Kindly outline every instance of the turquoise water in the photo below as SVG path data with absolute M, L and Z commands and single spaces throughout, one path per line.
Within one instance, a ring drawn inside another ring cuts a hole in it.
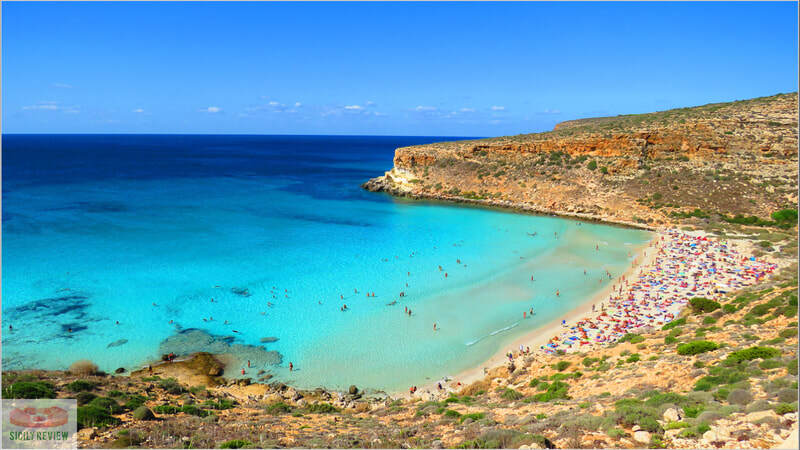
M 200 329 L 252 362 L 248 377 L 262 369 L 297 386 L 341 388 L 354 384 L 369 388 L 401 389 L 478 365 L 516 337 L 562 315 L 604 287 L 596 282 L 607 270 L 618 275 L 630 265 L 628 254 L 646 244 L 650 233 L 576 221 L 396 199 L 359 190 L 359 183 L 389 168 L 394 147 L 437 140 L 432 138 L 217 136 L 120 136 L 3 137 L 3 368 L 63 369 L 77 359 L 89 358 L 105 370 L 137 367 L 159 357 L 163 340 Z M 534 307 L 535 318 L 522 321 L 522 312 Z M 277 341 L 261 344 L 264 337 L 276 337 Z

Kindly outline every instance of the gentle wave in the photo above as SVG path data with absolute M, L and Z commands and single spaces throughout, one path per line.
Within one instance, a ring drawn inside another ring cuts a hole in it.
M 465 343 L 466 346 L 471 346 L 480 341 L 488 337 L 497 335 L 498 334 L 510 330 L 515 327 L 519 325 L 520 322 L 515 322 L 515 323 L 497 330 L 491 332 L 487 335 L 483 336 L 471 341 Z

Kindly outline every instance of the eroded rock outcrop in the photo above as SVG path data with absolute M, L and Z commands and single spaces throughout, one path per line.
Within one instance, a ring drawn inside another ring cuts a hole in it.
M 755 99 L 646 114 L 569 121 L 559 124 L 551 132 L 478 140 L 449 142 L 397 148 L 392 170 L 363 184 L 364 189 L 414 197 L 483 203 L 546 213 L 552 213 L 646 226 L 654 226 L 674 221 L 696 210 L 706 213 L 741 214 L 767 218 L 772 211 L 797 203 L 797 92 Z

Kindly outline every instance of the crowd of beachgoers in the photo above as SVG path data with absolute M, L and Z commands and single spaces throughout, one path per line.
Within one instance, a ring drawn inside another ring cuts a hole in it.
M 655 252 L 648 262 L 639 267 L 632 278 L 621 277 L 616 280 L 608 297 L 586 317 L 574 324 L 561 323 L 565 330 L 538 349 L 546 353 L 586 351 L 596 346 L 614 342 L 629 333 L 641 332 L 649 327 L 658 328 L 675 319 L 691 298 L 700 297 L 717 300 L 726 294 L 757 283 L 776 269 L 777 265 L 741 254 L 738 250 L 721 241 L 672 230 L 661 233 L 644 252 Z

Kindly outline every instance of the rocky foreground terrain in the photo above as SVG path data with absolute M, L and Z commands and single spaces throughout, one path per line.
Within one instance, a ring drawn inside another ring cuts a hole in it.
M 798 143 L 798 94 L 792 93 L 735 102 L 714 104 L 647 114 L 576 120 L 562 123 L 549 132 L 478 140 L 447 142 L 396 149 L 393 168 L 387 173 L 364 184 L 366 189 L 411 197 L 461 201 L 652 227 L 667 224 L 686 217 L 758 218 L 767 219 L 773 211 L 797 205 Z
M 490 369 L 483 379 L 450 392 L 419 392 L 412 396 L 363 391 L 352 385 L 348 392 L 302 391 L 280 383 L 251 384 L 249 380 L 224 379 L 224 357 L 201 353 L 119 377 L 99 373 L 91 361 L 77 362 L 67 371 L 7 371 L 2 374 L 3 398 L 77 398 L 81 448 L 265 448 L 278 447 L 361 448 L 772 448 L 797 438 L 798 407 L 797 174 L 797 93 L 645 115 L 566 122 L 548 133 L 397 149 L 394 168 L 365 187 L 413 197 L 475 202 L 652 227 L 670 226 L 707 232 L 712 237 L 746 244 L 750 254 L 777 263 L 781 269 L 759 284 L 714 301 L 702 301 L 662 328 L 625 336 L 621 341 L 587 353 L 517 356 L 512 363 Z

